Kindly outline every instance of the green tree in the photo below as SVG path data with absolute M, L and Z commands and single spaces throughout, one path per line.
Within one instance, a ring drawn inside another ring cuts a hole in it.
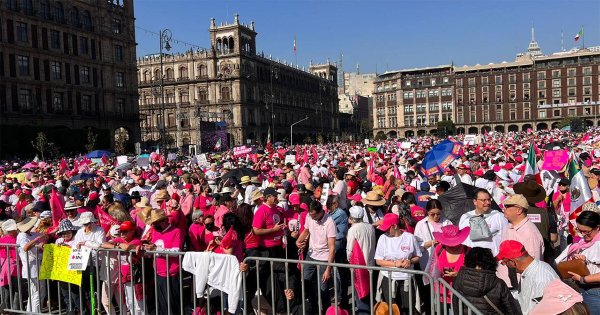
M 93 151 L 96 149 L 96 145 L 98 137 L 98 135 L 91 130 L 93 129 L 89 128 L 87 134 L 87 144 L 85 145 L 85 149 L 89 152 Z
M 38 132 L 36 137 L 35 139 L 31 141 L 31 144 L 34 149 L 39 152 L 43 161 L 45 160 L 45 152 L 47 152 L 50 148 L 50 147 L 54 145 L 53 143 L 49 143 L 46 134 L 43 132 Z
M 121 127 L 115 131 L 115 152 L 118 154 L 124 154 L 126 151 L 127 145 L 129 141 L 129 134 L 125 128 Z

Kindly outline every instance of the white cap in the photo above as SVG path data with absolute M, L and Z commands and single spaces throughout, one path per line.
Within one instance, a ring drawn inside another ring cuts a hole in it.
M 362 218 L 364 215 L 364 211 L 363 207 L 357 206 L 352 206 L 349 210 L 350 217 L 355 218 Z

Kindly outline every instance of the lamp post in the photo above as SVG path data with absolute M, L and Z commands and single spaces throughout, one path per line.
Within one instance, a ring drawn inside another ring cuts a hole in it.
M 163 58 L 163 48 L 169 52 L 171 48 L 169 41 L 170 42 L 172 38 L 172 33 L 170 29 L 165 29 L 160 31 L 159 38 L 160 36 L 160 81 L 161 105 L 162 119 L 163 131 L 166 127 L 165 103 L 164 84 Z M 166 132 L 164 130 L 162 133 L 161 141 L 163 144 L 163 148 L 166 148 L 166 141 L 165 136 Z
M 302 119 L 290 125 L 290 146 L 293 146 L 293 126 L 302 122 L 308 119 L 310 117 L 307 115 Z
M 271 65 L 270 68 L 270 94 L 271 116 L 272 140 L 270 140 L 274 143 L 275 142 L 275 138 L 274 117 L 275 117 L 274 112 L 274 104 L 273 83 L 273 78 L 278 79 L 279 72 L 279 68 L 276 66 Z

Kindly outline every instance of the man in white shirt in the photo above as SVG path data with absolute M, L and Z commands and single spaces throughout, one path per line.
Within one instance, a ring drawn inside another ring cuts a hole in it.
M 17 224 L 17 228 L 20 232 L 17 237 L 16 242 L 22 267 L 21 274 L 23 278 L 28 280 L 29 296 L 27 300 L 27 312 L 41 313 L 41 304 L 44 300 L 46 296 L 46 281 L 38 281 L 38 270 L 41 263 L 43 246 L 48 238 L 47 234 L 43 235 L 39 233 L 31 231 L 34 227 L 38 220 L 36 217 L 28 217 Z
M 372 225 L 364 221 L 364 209 L 360 206 L 352 206 L 349 211 L 350 215 L 349 220 L 351 226 L 348 231 L 346 250 L 348 259 L 350 259 L 354 245 L 354 240 L 358 241 L 358 243 L 363 253 L 367 265 L 372 266 L 374 265 L 374 259 L 376 243 L 375 229 Z
M 546 263 L 530 256 L 524 246 L 520 242 L 513 240 L 508 240 L 501 243 L 499 252 L 497 256 L 498 261 L 509 268 L 514 268 L 517 272 L 521 274 L 521 283 L 516 297 L 520 305 L 523 314 L 527 314 L 535 307 L 542 296 L 547 285 L 553 280 L 558 278 L 558 276 L 552 267 Z
M 473 181 L 471 175 L 468 174 L 467 171 L 469 168 L 467 165 L 463 164 L 461 164 L 457 169 L 457 173 L 462 183 L 470 185 L 473 185 Z
M 338 169 L 335 174 L 336 176 L 336 181 L 333 190 L 339 197 L 339 207 L 344 210 L 348 209 L 347 193 L 348 187 L 346 182 L 344 179 L 345 173 L 344 169 Z
M 508 222 L 501 212 L 491 209 L 492 198 L 489 192 L 484 189 L 478 189 L 475 191 L 474 200 L 475 210 L 470 211 L 462 215 L 459 222 L 459 228 L 461 229 L 470 225 L 471 230 L 470 234 L 463 244 L 470 247 L 478 247 L 489 248 L 495 256 L 497 255 L 502 238 L 501 232 L 508 224 Z M 472 225 L 470 220 L 476 221 L 478 216 L 483 218 L 487 224 L 488 230 L 479 231 L 489 235 L 480 235 L 476 226 Z M 472 238 L 479 236 L 487 236 L 482 238 L 474 239 Z

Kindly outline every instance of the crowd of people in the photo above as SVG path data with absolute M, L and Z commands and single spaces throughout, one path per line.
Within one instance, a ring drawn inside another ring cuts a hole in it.
M 367 314 L 378 313 L 383 302 L 397 311 L 429 314 L 433 303 L 457 315 L 465 304 L 436 279 L 441 278 L 483 314 L 600 314 L 600 186 L 600 151 L 595 144 L 600 140 L 600 131 L 591 130 L 585 135 L 556 130 L 538 132 L 479 135 L 476 143 L 462 146 L 451 163 L 433 175 L 420 167 L 429 150 L 440 141 L 433 137 L 419 137 L 402 142 L 385 141 L 368 144 L 342 143 L 271 149 L 270 145 L 260 153 L 237 155 L 232 151 L 206 154 L 206 162 L 193 157 L 170 160 L 153 153 L 147 165 L 136 165 L 135 156 L 128 167 L 120 167 L 116 157 L 106 157 L 94 163 L 83 156 L 25 167 L 8 161 L 0 170 L 0 264 L 0 309 L 20 309 L 22 300 L 28 312 L 40 312 L 58 300 L 73 313 L 90 314 L 94 294 L 107 314 L 116 314 L 116 305 L 132 314 L 146 314 L 156 304 L 156 314 L 172 314 L 197 305 L 196 313 L 206 312 L 207 299 L 201 296 L 194 303 L 180 298 L 181 279 L 186 279 L 185 264 L 174 255 L 184 252 L 210 252 L 235 256 L 240 273 L 246 274 L 242 303 L 228 311 L 234 313 L 244 307 L 255 308 L 257 299 L 275 313 L 313 314 L 329 312 Z M 49 297 L 47 283 L 37 278 L 45 244 L 92 249 L 92 254 L 82 279 L 98 279 L 101 285 L 94 289 L 93 281 L 83 280 L 81 287 L 52 282 L 62 295 Z M 575 184 L 566 164 L 547 180 L 540 177 L 545 151 L 565 149 L 584 176 L 591 198 L 578 202 L 587 195 Z M 390 268 L 393 272 L 371 272 L 372 282 L 366 293 L 355 285 L 350 269 L 331 267 L 331 263 L 348 264 L 358 259 L 366 265 Z M 444 197 L 459 186 L 471 192 L 469 204 L 459 209 L 459 216 L 449 214 Z M 267 263 L 246 258 L 254 257 L 299 260 L 307 264 Z M 120 250 L 128 254 L 112 256 L 101 250 Z M 461 135 L 451 140 L 461 142 Z

